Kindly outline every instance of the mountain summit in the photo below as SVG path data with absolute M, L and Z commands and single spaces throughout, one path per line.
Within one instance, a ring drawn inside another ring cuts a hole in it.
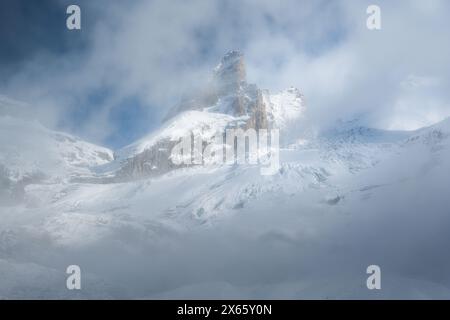
M 218 86 L 218 92 L 225 95 L 230 92 L 237 91 L 243 83 L 244 85 L 246 81 L 246 70 L 244 60 L 244 56 L 241 52 L 237 51 L 229 51 L 222 59 L 221 61 L 214 70 L 214 77 L 216 82 Z
M 191 135 L 199 135 L 205 140 L 212 139 L 216 132 L 225 132 L 226 128 L 259 129 L 282 128 L 294 121 L 300 116 L 304 108 L 303 97 L 297 89 L 291 88 L 273 95 L 267 90 L 261 90 L 257 85 L 247 83 L 244 56 L 240 51 L 229 51 L 223 57 L 218 65 L 213 69 L 211 81 L 198 91 L 190 94 L 172 109 L 161 128 L 117 152 L 115 164 L 113 167 L 115 179 L 124 180 L 159 175 L 180 167 L 170 161 L 170 150 L 184 137 Z
M 230 51 L 224 56 L 219 64 L 214 70 L 214 79 L 216 102 L 215 107 L 211 110 L 235 116 L 248 116 L 248 119 L 243 128 L 268 129 L 267 113 L 266 106 L 263 100 L 262 91 L 256 85 L 247 83 L 245 66 L 243 54 L 238 51 Z
M 206 110 L 213 112 L 227 114 L 233 116 L 249 116 L 244 127 L 257 129 L 264 128 L 268 128 L 267 114 L 262 92 L 256 85 L 247 83 L 246 76 L 246 68 L 243 54 L 238 51 L 230 51 L 223 56 L 220 62 L 214 69 L 212 75 L 212 79 L 199 90 L 193 93 L 190 93 L 184 98 L 171 110 L 166 118 L 168 120 L 185 111 L 190 110 Z

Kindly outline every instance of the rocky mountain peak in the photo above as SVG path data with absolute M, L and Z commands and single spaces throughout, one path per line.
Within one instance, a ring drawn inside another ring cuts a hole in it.
M 246 73 L 244 60 L 244 56 L 241 52 L 237 51 L 230 51 L 226 53 L 214 70 L 214 77 L 217 87 L 219 95 L 234 92 L 240 88 L 242 84 L 246 83 Z
M 247 83 L 246 78 L 246 71 L 244 59 L 244 55 L 239 51 L 234 50 L 226 53 L 214 70 L 215 97 L 217 97 L 216 110 L 221 113 L 230 114 L 234 116 L 250 116 L 244 127 L 258 129 L 267 128 L 267 121 L 266 108 L 262 96 L 262 92 L 256 85 Z

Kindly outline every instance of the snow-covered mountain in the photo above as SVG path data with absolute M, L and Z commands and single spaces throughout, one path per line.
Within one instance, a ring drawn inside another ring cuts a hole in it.
M 2 188 L 0 192 L 0 199 L 5 203 L 9 203 L 14 200 L 20 200 L 23 195 L 25 185 L 40 183 L 57 183 L 63 181 L 67 181 L 93 175 L 91 168 L 108 163 L 113 160 L 113 152 L 109 149 L 92 144 L 65 133 L 49 130 L 36 121 L 4 115 L 0 117 L 0 143 L 1 147 L 0 158 L 0 177 Z M 9 99 L 8 104 L 14 106 L 15 102 Z
M 170 151 L 182 138 L 190 135 L 201 138 L 204 143 L 211 143 L 216 133 L 223 132 L 230 128 L 241 128 L 245 130 L 251 128 L 256 130 L 272 128 L 287 129 L 289 125 L 294 125 L 305 109 L 304 98 L 298 89 L 292 87 L 279 93 L 272 94 L 267 90 L 261 90 L 255 84 L 247 84 L 244 58 L 241 52 L 231 51 L 224 56 L 219 64 L 214 69 L 212 79 L 203 89 L 190 95 L 189 99 L 184 99 L 170 111 L 166 121 L 159 130 L 120 150 L 116 154 L 116 160 L 114 164 L 105 166 L 103 172 L 109 171 L 109 175 L 115 177 L 119 181 L 160 175 L 186 165 L 174 165 L 170 159 Z
M 55 179 L 60 178 L 65 178 L 85 174 L 90 172 L 90 168 L 99 165 L 105 164 L 113 160 L 113 153 L 110 149 L 91 144 L 71 135 L 65 133 L 53 131 L 47 129 L 37 122 L 24 120 L 3 115 L 0 119 L 0 142 L 2 146 L 2 152 L 0 155 L 0 162 L 4 167 L 10 171 L 10 178 L 17 181 L 33 175 L 46 177 Z
M 354 121 L 336 123 L 335 127 L 289 141 L 280 149 L 280 169 L 272 176 L 262 176 L 257 165 L 177 166 L 170 161 L 170 150 L 186 134 L 200 135 L 205 142 L 227 128 L 279 128 L 284 131 L 303 122 L 307 105 L 299 90 L 292 88 L 273 94 L 246 82 L 243 55 L 234 51 L 227 54 L 213 71 L 213 80 L 205 89 L 174 107 L 161 127 L 139 140 L 115 152 L 83 141 L 70 135 L 49 130 L 38 123 L 13 116 L 0 116 L 0 183 L 2 187 L 0 199 L 0 297 L 72 297 L 58 287 L 68 264 L 78 263 L 88 275 L 84 285 L 90 289 L 73 297 L 182 297 L 213 298 L 386 297 L 450 297 L 450 282 L 436 274 L 420 273 L 420 254 L 426 253 L 429 246 L 446 246 L 449 225 L 447 191 L 450 186 L 450 119 L 416 131 L 390 131 L 365 127 Z M 365 266 L 375 263 L 386 266 L 385 290 L 378 295 L 365 289 Z M 22 191 L 19 201 L 12 201 L 12 191 L 19 183 Z M 444 267 L 450 267 L 450 262 L 439 256 L 428 256 Z M 32 281 L 30 274 L 45 281 Z M 431 229 L 434 238 L 426 237 Z

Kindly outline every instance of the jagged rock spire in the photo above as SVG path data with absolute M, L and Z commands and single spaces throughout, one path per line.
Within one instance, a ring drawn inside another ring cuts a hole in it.
M 246 82 L 246 72 L 245 68 L 244 57 L 242 53 L 238 51 L 228 51 L 222 59 L 218 66 L 214 70 L 214 74 L 219 95 L 224 94 L 238 90 L 242 84 Z
M 212 111 L 237 116 L 241 116 L 248 115 L 249 117 L 245 126 L 257 129 L 267 128 L 268 124 L 267 122 L 266 107 L 263 100 L 261 90 L 255 85 L 246 83 L 246 73 L 244 60 L 244 56 L 240 51 L 234 50 L 226 53 L 223 57 L 218 65 L 214 68 L 213 75 L 213 81 L 203 89 L 191 95 L 189 99 L 183 101 L 173 109 L 174 111 L 170 113 L 167 119 L 186 110 L 201 110 L 207 107 L 214 107 Z

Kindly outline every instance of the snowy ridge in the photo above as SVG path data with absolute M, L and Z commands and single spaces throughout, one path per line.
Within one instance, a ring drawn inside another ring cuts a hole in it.
M 116 153 L 117 159 L 120 161 L 134 156 L 152 147 L 159 141 L 166 139 L 173 141 L 177 141 L 181 138 L 188 136 L 191 133 L 199 134 L 205 141 L 208 140 L 218 132 L 222 132 L 231 123 L 238 121 L 242 119 L 226 114 L 209 112 L 192 110 L 193 111 L 186 111 L 181 113 L 163 125 L 163 127 L 132 144 L 123 148 Z
M 10 178 L 15 181 L 21 180 L 25 177 L 32 175 L 40 175 L 44 177 L 61 178 L 65 178 L 71 175 L 81 175 L 90 173 L 89 167 L 105 164 L 113 160 L 113 152 L 106 148 L 97 146 L 64 133 L 48 130 L 36 121 L 30 121 L 8 116 L 0 116 L 0 144 L 2 148 L 0 155 L 0 164 L 10 172 Z

